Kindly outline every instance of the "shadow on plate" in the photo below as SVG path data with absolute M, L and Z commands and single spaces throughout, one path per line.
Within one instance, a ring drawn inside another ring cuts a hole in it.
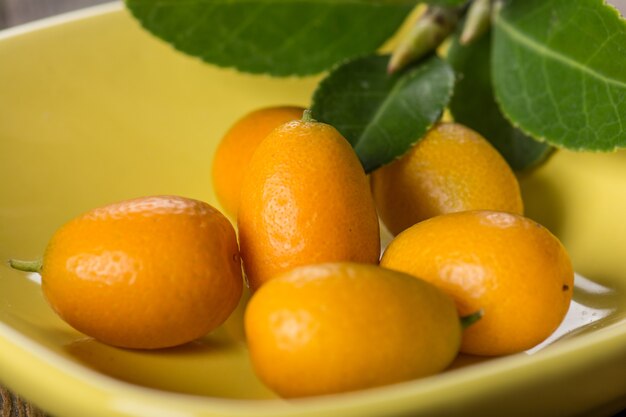
M 258 381 L 253 372 L 244 347 L 238 341 L 232 341 L 221 328 L 213 334 L 193 342 L 178 347 L 148 351 L 115 348 L 101 343 L 91 338 L 80 339 L 63 347 L 65 352 L 77 361 L 91 369 L 119 380 L 146 387 L 175 392 L 223 398 L 250 399 L 272 398 L 272 394 Z

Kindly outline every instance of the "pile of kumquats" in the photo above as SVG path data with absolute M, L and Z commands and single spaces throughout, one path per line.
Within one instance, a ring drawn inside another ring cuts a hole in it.
M 227 217 L 207 203 L 178 196 L 148 196 L 91 210 L 61 227 L 51 239 L 41 262 L 11 261 L 16 269 L 41 272 L 44 295 L 55 312 L 74 328 L 108 345 L 137 349 L 157 349 L 183 344 L 204 336 L 222 324 L 238 306 L 245 283 L 253 294 L 245 310 L 246 343 L 258 378 L 279 395 L 288 398 L 344 392 L 395 383 L 435 374 L 447 368 L 459 353 L 488 356 L 505 355 L 530 349 L 546 339 L 560 324 L 568 309 L 573 291 L 573 269 L 565 248 L 545 227 L 523 216 L 523 204 L 516 176 L 496 150 L 476 132 L 456 123 L 437 123 L 405 156 L 367 176 L 350 144 L 332 126 L 315 121 L 300 107 L 273 107 L 254 111 L 235 123 L 218 146 L 212 169 L 214 189 L 226 214 L 237 222 L 237 232 Z M 395 237 L 381 254 L 380 221 Z

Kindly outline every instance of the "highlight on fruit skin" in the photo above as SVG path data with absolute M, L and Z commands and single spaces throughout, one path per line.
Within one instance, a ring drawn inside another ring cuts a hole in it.
M 263 382 L 280 396 L 288 398 L 303 397 L 345 392 L 391 384 L 435 374 L 445 369 L 457 356 L 461 338 L 461 323 L 452 299 L 434 286 L 411 276 L 372 265 L 349 263 L 329 263 L 295 268 L 267 282 L 253 295 L 245 313 L 245 327 L 250 355 L 255 372 Z
M 239 239 L 245 273 L 251 289 L 255 290 L 277 275 L 294 267 L 318 263 L 348 261 L 377 264 L 380 254 L 380 238 L 378 217 L 366 174 L 349 142 L 334 127 L 310 119 L 310 115 L 306 111 L 303 119 L 287 123 L 275 129 L 258 147 L 251 161 L 243 182 L 238 218 Z
M 300 119 L 305 109 L 297 106 L 273 106 L 255 110 L 242 117 L 233 124 L 221 140 L 214 155 L 212 167 L 212 183 L 217 198 L 226 213 L 233 218 L 236 218 L 238 210 L 242 183 L 245 172 L 253 154 L 261 141 L 274 129 L 287 122 Z
M 523 203 L 519 185 L 515 175 L 505 160 L 492 145 L 475 131 L 457 123 L 438 123 L 401 158 L 373 172 L 371 176 L 372 190 L 381 219 L 392 234 L 396 235 L 414 224 L 437 215 L 470 210 L 493 210 L 523 214 Z
M 483 312 L 481 320 L 464 331 L 461 351 L 472 355 L 495 356 L 525 351 L 541 343 L 557 329 L 568 311 L 574 288 L 574 272 L 568 253 L 559 240 L 544 227 L 532 220 L 516 214 L 491 211 L 468 211 L 437 216 L 414 225 L 397 236 L 387 248 L 381 260 L 381 266 L 413 275 L 436 285 L 454 299 L 460 316 L 464 316 L 479 310 Z
M 239 254 L 234 229 L 228 220 L 218 211 L 206 203 L 178 196 L 151 196 L 121 202 L 94 209 L 77 217 L 57 230 L 47 246 L 41 267 L 42 289 L 46 299 L 58 315 L 75 329 L 104 343 L 124 348 L 153 349 L 175 346 L 189 342 L 206 334 L 224 322 L 235 308 L 241 296 L 243 284 Z

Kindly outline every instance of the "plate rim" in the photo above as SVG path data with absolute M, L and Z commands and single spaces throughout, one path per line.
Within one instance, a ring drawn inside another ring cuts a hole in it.
M 67 383 L 92 390 L 95 394 L 112 396 L 121 395 L 132 397 L 122 401 L 110 402 L 118 408 L 125 404 L 128 410 L 107 408 L 108 412 L 123 412 L 118 415 L 142 415 L 130 412 L 134 408 L 138 409 L 159 399 L 161 409 L 165 404 L 177 410 L 181 408 L 198 416 L 210 415 L 235 416 L 247 415 L 264 416 L 297 416 L 300 412 L 321 413 L 326 410 L 359 411 L 360 416 L 371 407 L 379 408 L 391 405 L 412 409 L 431 393 L 452 390 L 473 381 L 480 381 L 484 390 L 495 382 L 494 375 L 509 374 L 517 369 L 523 369 L 528 373 L 533 374 L 532 379 L 542 379 L 546 372 L 532 372 L 537 369 L 551 368 L 557 374 L 566 362 L 568 368 L 589 366 L 591 361 L 569 361 L 568 358 L 575 357 L 583 351 L 593 351 L 595 359 L 607 354 L 607 346 L 620 348 L 626 345 L 626 322 L 622 321 L 610 325 L 591 334 L 563 341 L 557 345 L 552 345 L 532 355 L 522 353 L 492 359 L 479 365 L 466 367 L 425 378 L 356 392 L 296 400 L 266 399 L 231 399 L 172 392 L 138 385 L 111 377 L 74 362 L 43 346 L 0 320 L 0 351 L 15 350 L 49 370 L 63 375 Z M 514 373 L 507 380 L 509 384 L 524 375 Z M 9 369 L 8 360 L 0 360 L 0 369 Z M 67 390 L 67 399 L 75 398 L 75 391 Z M 12 389 L 11 381 L 2 381 Z M 35 375 L 22 375 L 28 379 Z
M 0 42 L 23 35 L 72 22 L 100 16 L 110 13 L 119 12 L 124 9 L 123 2 L 118 0 L 79 9 L 24 23 L 4 29 L 0 30 Z

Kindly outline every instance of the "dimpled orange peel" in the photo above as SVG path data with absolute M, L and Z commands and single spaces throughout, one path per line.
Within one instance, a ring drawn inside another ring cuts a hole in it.
M 263 382 L 281 396 L 288 398 L 329 394 L 380 386 L 435 374 L 446 368 L 457 355 L 461 339 L 461 325 L 452 299 L 434 286 L 411 276 L 372 265 L 348 263 L 330 263 L 296 268 L 268 282 L 253 295 L 245 314 L 245 326 L 249 349 L 254 369 Z
M 236 217 L 238 209 L 241 189 L 244 173 L 257 146 L 273 129 L 287 122 L 301 118 L 305 109 L 300 107 L 292 106 L 279 106 L 263 108 L 249 113 L 240 119 L 232 126 L 219 143 L 213 160 L 212 171 L 212 176 L 215 193 L 221 205 L 227 214 Z
M 479 310 L 483 312 L 482 320 L 464 331 L 461 352 L 478 355 L 503 355 L 527 350 L 542 342 L 558 327 L 568 310 L 573 292 L 574 273 L 568 254 L 560 241 L 545 228 L 534 221 L 519 215 L 492 211 L 470 211 L 434 217 L 411 227 L 393 239 L 382 257 L 381 266 L 410 274 L 433 283 L 454 298 L 460 316 Z
M 276 275 L 294 267 L 325 262 L 350 261 L 365 263 L 377 263 L 380 255 L 380 238 L 376 211 L 366 175 L 350 144 L 332 126 L 311 120 L 307 114 L 302 120 L 289 122 L 274 130 L 258 147 L 249 165 L 243 184 L 238 219 L 238 226 L 242 258 L 247 279 L 251 288 L 256 289 Z
M 485 209 L 523 214 L 523 204 L 518 182 L 514 174 L 504 159 L 491 144 L 476 132 L 462 125 L 454 123 L 438 123 L 429 132 L 400 159 L 373 172 L 371 176 L 373 193 L 381 219 L 390 231 L 395 235 L 418 222 L 437 215 L 454 212 Z
M 189 342 L 206 334 L 221 324 L 235 308 L 241 296 L 243 282 L 236 238 L 233 227 L 221 213 L 204 202 L 175 196 L 155 196 L 130 200 L 91 210 L 66 224 L 53 235 L 45 252 L 41 269 L 43 293 L 58 315 L 76 329 L 105 343 L 120 347 L 149 349 L 169 347 Z M 28 269 L 24 262 L 12 261 L 13 267 Z

